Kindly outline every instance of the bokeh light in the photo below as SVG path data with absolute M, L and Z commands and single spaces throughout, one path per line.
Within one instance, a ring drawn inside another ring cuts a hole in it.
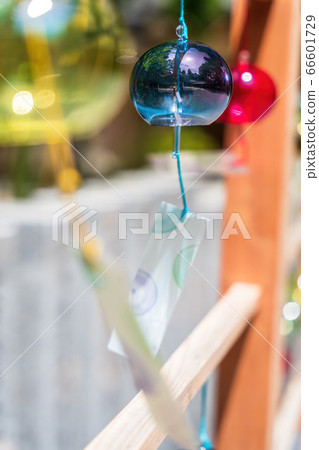
M 35 96 L 34 101 L 35 107 L 40 109 L 44 109 L 48 108 L 54 104 L 56 96 L 54 91 L 53 91 L 49 89 L 43 89 L 38 92 Z
M 21 91 L 17 93 L 13 96 L 12 103 L 12 109 L 15 113 L 19 115 L 23 115 L 29 113 L 33 108 L 33 97 L 31 93 L 27 91 Z
M 75 2 L 69 2 L 62 0 L 54 0 L 54 5 L 52 0 L 24 0 L 17 5 L 14 15 L 14 23 L 17 31 L 21 34 L 29 33 L 33 35 L 43 35 L 49 37 L 55 37 L 61 35 L 67 27 L 76 11 Z
M 121 64 L 132 64 L 136 63 L 138 59 L 137 56 L 137 51 L 134 49 L 123 49 L 120 53 L 118 57 L 116 59 L 117 62 Z
M 300 315 L 301 309 L 300 311 L 300 307 L 298 303 L 293 301 L 290 301 L 285 304 L 282 311 L 283 313 L 284 318 L 289 321 L 293 321 L 297 319 Z
M 280 323 L 280 333 L 282 336 L 286 336 L 290 334 L 293 331 L 294 327 L 293 322 L 289 321 L 282 317 Z
M 43 15 L 51 10 L 53 5 L 52 0 L 31 0 L 27 8 L 27 13 L 31 18 L 35 18 L 39 17 Z
M 251 79 L 253 78 L 251 73 L 249 72 L 244 72 L 241 76 L 242 80 L 247 83 L 253 80 Z

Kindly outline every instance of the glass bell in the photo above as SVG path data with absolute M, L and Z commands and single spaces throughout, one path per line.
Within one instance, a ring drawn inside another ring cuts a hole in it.
M 190 41 L 173 40 L 159 45 L 146 52 L 135 65 L 131 76 L 130 91 L 134 106 L 143 119 L 151 125 L 160 126 L 189 126 L 208 125 L 217 119 L 226 108 L 230 100 L 232 89 L 232 78 L 230 69 L 224 59 L 216 52 L 209 47 L 201 43 Z
M 253 122 L 262 117 L 270 110 L 276 98 L 276 88 L 274 82 L 268 74 L 256 66 L 249 63 L 245 56 L 240 55 L 238 64 L 232 69 L 233 85 L 233 94 L 230 102 L 227 108 L 219 120 L 222 122 L 230 124 L 241 124 Z

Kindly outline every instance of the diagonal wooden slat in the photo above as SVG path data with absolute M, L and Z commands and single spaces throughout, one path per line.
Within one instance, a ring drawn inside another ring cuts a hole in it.
M 294 446 L 298 430 L 298 423 L 300 423 L 301 393 L 301 378 L 299 374 L 293 373 L 290 378 L 284 392 L 275 417 L 273 441 L 273 450 L 291 450 Z
M 248 321 L 252 319 L 257 310 L 260 291 L 260 286 L 242 283 L 234 283 L 230 288 L 174 353 L 163 367 L 161 372 L 170 388 L 173 397 L 184 411 L 212 372 L 218 365 L 248 325 Z M 126 449 L 133 450 L 142 449 L 149 450 L 156 449 L 165 438 L 165 434 L 158 428 L 149 411 L 142 392 L 140 392 L 87 446 L 85 450 L 122 450 Z

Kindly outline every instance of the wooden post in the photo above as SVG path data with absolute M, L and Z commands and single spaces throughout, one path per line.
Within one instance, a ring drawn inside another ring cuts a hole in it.
M 298 63 L 299 2 L 295 0 L 281 0 L 265 1 L 251 0 L 252 8 L 250 18 L 250 40 L 253 44 L 252 49 L 253 61 L 271 75 L 275 82 L 279 99 L 271 112 L 250 128 L 244 136 L 249 154 L 248 175 L 230 175 L 226 181 L 227 191 L 226 220 L 232 212 L 239 212 L 252 238 L 248 241 L 239 236 L 232 236 L 223 242 L 222 257 L 222 288 L 224 292 L 235 280 L 258 284 L 262 287 L 261 308 L 254 322 L 256 329 L 275 347 L 280 350 L 279 323 L 281 304 L 283 299 L 286 267 L 284 249 L 284 238 L 287 225 L 289 197 L 288 181 L 291 176 L 296 122 Z M 280 384 L 280 355 L 250 327 L 223 362 L 219 374 L 219 400 L 218 404 L 217 445 L 218 450 L 269 450 L 271 446 L 273 426 Z M 230 145 L 238 136 L 238 131 L 229 126 L 226 133 L 226 146 Z M 242 24 L 233 19 L 233 27 L 243 26 L 244 18 L 243 14 Z M 238 36 L 237 30 L 232 30 L 232 36 Z

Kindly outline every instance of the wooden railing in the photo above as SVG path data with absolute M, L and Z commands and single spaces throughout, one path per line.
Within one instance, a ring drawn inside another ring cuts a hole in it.
M 182 410 L 185 410 L 198 391 L 228 352 L 252 320 L 257 311 L 260 288 L 256 285 L 240 283 L 235 283 L 231 287 L 174 353 L 163 367 L 161 372 L 171 390 L 172 395 Z M 156 449 L 165 438 L 165 434 L 160 430 L 149 411 L 142 392 L 140 392 L 93 440 L 86 448 L 86 450 L 121 450 L 128 449 L 133 450 L 142 449 L 149 450 Z

